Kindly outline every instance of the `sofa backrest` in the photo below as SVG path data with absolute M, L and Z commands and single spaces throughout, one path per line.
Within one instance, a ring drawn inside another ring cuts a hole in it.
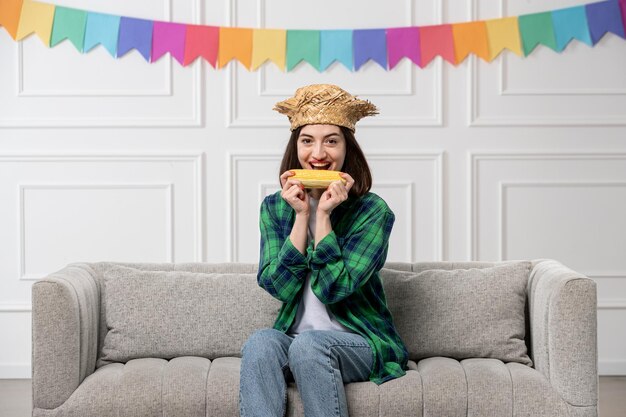
M 143 355 L 165 357 L 192 355 L 211 357 L 220 356 L 237 356 L 244 341 L 255 328 L 271 327 L 281 304 L 256 285 L 257 264 L 247 263 L 116 263 L 102 262 L 89 264 L 96 273 L 96 278 L 101 291 L 98 367 L 111 362 L 122 362 Z M 396 278 L 385 271 L 421 272 L 431 270 L 480 269 L 502 264 L 490 262 L 420 262 L 416 263 L 388 262 L 381 273 L 384 288 L 390 288 Z M 162 329 L 161 336 L 166 339 L 152 338 L 157 332 L 143 334 L 144 340 L 133 335 L 133 342 L 128 338 L 124 339 L 124 329 L 114 334 L 108 334 L 111 327 L 120 326 L 129 332 L 138 332 L 137 322 L 142 320 L 140 306 L 133 306 L 133 294 L 142 294 L 144 290 L 161 295 L 145 300 L 144 312 L 154 308 L 164 315 L 160 322 L 153 317 L 152 325 Z M 122 267 L 145 272 L 135 284 L 128 286 L 128 280 L 134 279 L 128 274 L 111 279 L 110 270 Z M 386 291 L 387 302 L 392 313 L 400 301 L 397 291 Z M 216 330 L 208 327 L 219 327 L 223 339 L 218 346 L 210 346 Z M 229 289 L 224 278 L 236 277 L 237 288 Z M 107 311 L 107 305 L 116 307 L 117 315 Z M 163 285 L 150 281 L 154 277 L 164 281 Z M 186 297 L 186 306 L 175 301 Z M 527 340 L 529 335 L 528 328 L 528 312 L 526 307 Z M 186 291 L 181 286 L 193 287 L 193 291 Z M 209 274 L 204 281 L 199 274 Z M 394 320 L 406 319 L 399 315 Z M 192 327 L 185 329 L 179 327 L 188 325 Z

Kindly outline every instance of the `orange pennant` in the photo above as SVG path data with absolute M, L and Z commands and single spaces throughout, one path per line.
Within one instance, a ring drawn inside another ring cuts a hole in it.
M 0 26 L 3 26 L 14 40 L 16 39 L 20 18 L 22 7 L 23 0 L 2 0 L 0 3 Z
M 452 25 L 455 48 L 455 52 L 457 64 L 462 62 L 466 58 L 469 53 L 473 53 L 489 63 L 490 59 L 489 48 L 485 21 L 475 21 L 477 22 L 460 23 Z
M 233 59 L 237 59 L 242 64 L 250 71 L 252 56 L 252 47 L 253 31 L 252 29 L 240 28 L 220 27 L 219 36 L 219 46 L 218 67 L 220 68 L 224 67 L 227 63 Z

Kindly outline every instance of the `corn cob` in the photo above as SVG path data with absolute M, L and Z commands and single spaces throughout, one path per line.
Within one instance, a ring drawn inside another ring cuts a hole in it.
M 288 178 L 299 180 L 305 188 L 326 188 L 333 182 L 339 180 L 345 184 L 347 181 L 339 175 L 340 171 L 324 170 L 302 169 L 294 169 L 290 170 L 296 174 Z

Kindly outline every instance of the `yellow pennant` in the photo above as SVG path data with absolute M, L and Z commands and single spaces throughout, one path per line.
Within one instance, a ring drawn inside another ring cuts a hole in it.
M 25 0 L 23 4 L 16 40 L 20 40 L 34 32 L 36 33 L 45 45 L 49 47 L 55 10 L 55 5 L 42 3 L 29 0 Z
M 286 46 L 286 30 L 274 29 L 255 29 L 253 33 L 252 69 L 255 70 L 267 60 L 269 59 L 277 65 L 282 72 L 285 68 Z
M 222 68 L 233 59 L 237 59 L 245 68 L 250 69 L 252 54 L 252 29 L 231 27 L 220 27 L 219 32 L 218 68 Z
M 493 60 L 502 50 L 506 48 L 518 55 L 522 57 L 522 51 L 518 21 L 518 17 L 508 17 L 506 18 L 486 20 L 487 34 L 490 46 L 490 60 Z

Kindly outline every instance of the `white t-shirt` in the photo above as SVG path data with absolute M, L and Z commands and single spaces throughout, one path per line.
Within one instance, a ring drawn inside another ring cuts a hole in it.
M 302 298 L 300 302 L 295 320 L 290 329 L 289 334 L 294 335 L 301 333 L 308 330 L 331 330 L 347 332 L 353 332 L 344 326 L 336 320 L 333 314 L 326 305 L 321 302 L 314 293 L 311 288 L 310 279 L 310 273 L 308 273 L 305 280 Z M 309 217 L 308 232 L 308 239 L 307 244 L 314 239 L 314 235 L 316 226 L 316 212 L 319 201 L 309 196 L 310 206 L 311 213 Z

